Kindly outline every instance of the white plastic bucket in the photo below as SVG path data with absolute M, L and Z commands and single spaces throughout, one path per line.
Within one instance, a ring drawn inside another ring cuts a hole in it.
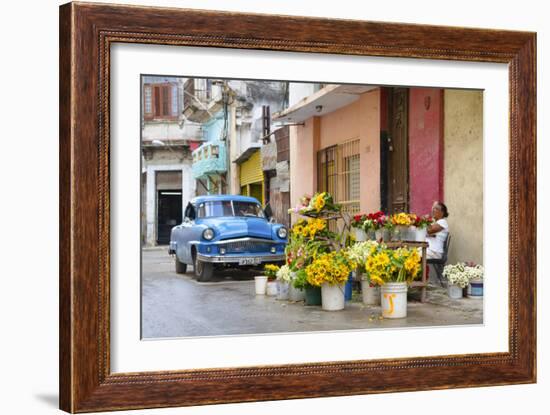
M 460 287 L 456 285 L 448 284 L 447 290 L 448 292 L 448 296 L 452 299 L 458 299 L 463 298 L 463 288 Z
M 423 242 L 426 240 L 427 232 L 427 228 L 415 228 L 415 241 L 422 242 Z
M 380 305 L 380 286 L 370 286 L 370 282 L 364 279 L 361 281 L 362 295 L 362 299 L 364 304 L 369 305 L 376 305 L 376 306 Z
M 278 292 L 278 288 L 277 283 L 276 281 L 268 281 L 267 283 L 266 294 L 269 296 L 276 296 Z
M 381 298 L 382 314 L 384 318 L 403 318 L 407 316 L 407 292 L 408 288 L 406 282 L 396 282 L 394 283 L 386 283 L 381 288 Z
M 254 277 L 255 281 L 255 291 L 256 295 L 265 295 L 266 293 L 267 280 L 267 276 L 256 276 Z
M 305 290 L 296 288 L 291 284 L 290 285 L 288 295 L 290 301 L 301 301 L 305 300 Z
M 331 285 L 327 283 L 321 284 L 321 289 L 322 309 L 326 311 L 336 311 L 344 309 L 345 303 L 345 298 L 344 293 L 345 287 L 345 283 L 338 285 Z
M 367 241 L 367 236 L 366 232 L 362 229 L 358 228 L 354 228 L 355 232 L 355 238 L 357 242 Z
M 289 286 L 290 286 L 289 282 L 281 281 L 277 281 L 277 286 L 278 290 L 277 295 L 277 300 L 288 300 L 289 298 Z

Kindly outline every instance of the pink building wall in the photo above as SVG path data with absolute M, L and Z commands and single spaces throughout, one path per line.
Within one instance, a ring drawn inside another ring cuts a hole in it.
M 444 172 L 443 167 L 443 90 L 432 88 L 411 88 L 409 92 L 409 190 L 410 211 L 419 214 L 426 214 L 431 212 L 431 207 L 434 201 L 443 199 Z
M 361 95 L 357 101 L 324 116 L 311 118 L 306 121 L 305 126 L 291 127 L 290 139 L 291 206 L 295 206 L 302 195 L 307 194 L 311 195 L 317 191 L 317 151 L 336 144 L 340 144 L 353 139 L 360 139 L 360 163 L 361 191 L 360 206 L 361 212 L 377 211 L 380 206 L 380 90 L 376 89 Z
M 306 120 L 304 126 L 291 126 L 289 132 L 290 160 L 290 204 L 292 208 L 297 205 L 301 197 L 306 194 L 311 196 L 315 193 L 317 186 L 317 151 L 319 147 L 319 137 L 320 121 L 319 117 L 313 117 Z

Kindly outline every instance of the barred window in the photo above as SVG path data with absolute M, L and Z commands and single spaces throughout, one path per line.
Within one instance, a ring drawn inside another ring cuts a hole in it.
M 326 191 L 332 194 L 336 202 L 342 204 L 345 211 L 351 213 L 358 213 L 360 209 L 360 139 L 353 139 L 343 143 L 323 149 L 318 152 L 318 191 Z

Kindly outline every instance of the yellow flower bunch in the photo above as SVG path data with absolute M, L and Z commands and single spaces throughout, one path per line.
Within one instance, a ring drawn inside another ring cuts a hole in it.
M 276 277 L 276 273 L 279 271 L 280 267 L 274 264 L 266 264 L 264 267 L 264 273 L 269 279 L 273 279 Z
M 382 248 L 375 253 L 369 256 L 365 265 L 365 269 L 372 283 L 381 285 L 387 282 L 410 282 L 419 275 L 421 267 L 421 259 L 420 255 L 416 249 L 402 248 L 394 250 Z
M 333 252 L 321 254 L 309 265 L 305 269 L 307 282 L 311 285 L 316 286 L 320 286 L 324 283 L 335 285 L 345 283 L 348 279 L 350 273 L 354 266 L 343 252 Z
M 311 202 L 313 206 L 314 209 L 318 212 L 320 212 L 324 207 L 326 202 L 324 197 L 328 194 L 326 192 L 322 192 L 322 193 L 315 195 L 312 201 Z
M 369 256 L 365 264 L 365 269 L 368 274 L 370 281 L 375 284 L 382 285 L 390 279 L 393 269 L 390 256 L 391 251 L 387 250 L 380 250 L 379 252 Z
M 410 249 L 402 248 L 399 250 L 402 259 L 404 268 L 408 275 L 412 278 L 416 277 L 420 271 L 421 265 L 421 257 L 417 249 Z
M 294 235 L 303 237 L 304 238 L 314 239 L 314 237 L 325 230 L 326 230 L 327 226 L 326 220 L 320 219 L 316 219 L 312 218 L 307 220 L 303 219 L 299 221 L 293 226 L 291 231 Z
M 399 213 L 392 215 L 392 222 L 394 225 L 409 226 L 414 223 L 414 222 L 409 214 L 405 213 L 401 212 L 403 213 Z

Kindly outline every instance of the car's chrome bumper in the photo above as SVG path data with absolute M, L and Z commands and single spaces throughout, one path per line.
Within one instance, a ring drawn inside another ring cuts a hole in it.
M 197 252 L 197 259 L 204 262 L 217 263 L 219 264 L 224 263 L 232 263 L 237 264 L 245 258 L 253 258 L 256 263 L 260 264 L 266 262 L 281 262 L 285 261 L 285 254 L 273 254 L 251 255 L 240 256 L 224 255 L 205 255 Z

